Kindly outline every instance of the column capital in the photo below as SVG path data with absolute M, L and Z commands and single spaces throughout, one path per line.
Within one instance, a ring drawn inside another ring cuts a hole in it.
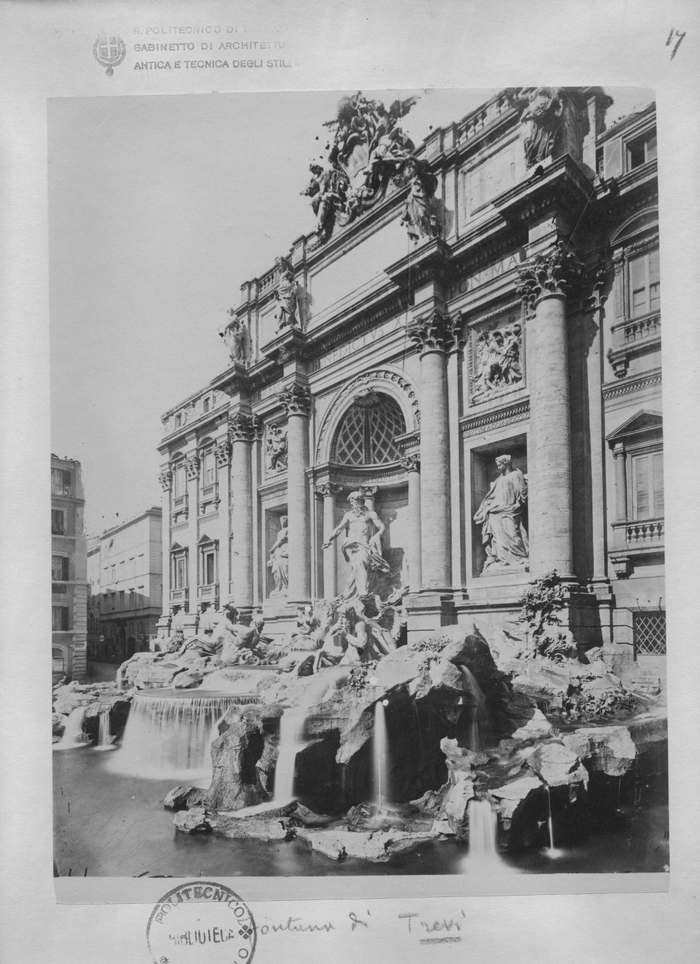
M 215 450 L 216 461 L 218 466 L 222 467 L 229 464 L 231 455 L 231 442 L 227 437 L 224 441 L 217 444 Z
M 250 442 L 254 441 L 257 435 L 258 425 L 258 420 L 257 416 L 244 414 L 239 412 L 229 416 L 228 423 L 228 437 L 230 442 L 245 441 Z
M 411 454 L 401 457 L 400 463 L 403 469 L 408 472 L 416 472 L 420 470 L 420 456 L 417 454 Z
M 516 288 L 517 292 L 530 308 L 535 308 L 538 303 L 545 298 L 553 296 L 567 297 L 580 286 L 583 276 L 583 266 L 563 240 L 559 240 L 547 250 L 536 254 L 518 268 L 520 280 Z
M 613 456 L 616 459 L 620 458 L 624 458 L 626 454 L 626 450 L 623 442 L 617 442 L 614 446 L 612 450 Z
M 308 417 L 310 410 L 310 401 L 311 397 L 308 387 L 299 383 L 294 382 L 278 394 L 278 398 L 284 409 L 287 416 L 298 415 Z
M 159 473 L 158 479 L 161 486 L 164 491 L 171 489 L 173 474 L 171 468 L 168 466 Z
M 445 312 L 435 309 L 427 314 L 413 320 L 408 327 L 408 335 L 421 352 L 438 351 L 446 353 L 456 348 L 463 348 L 464 344 L 462 337 L 462 318 L 460 313 L 453 317 Z
M 342 486 L 329 482 L 324 482 L 316 485 L 315 490 L 316 494 L 322 497 L 336 496 L 335 495 L 342 491 Z
M 190 457 L 185 461 L 187 478 L 191 480 L 198 477 L 201 461 L 199 455 L 195 454 Z

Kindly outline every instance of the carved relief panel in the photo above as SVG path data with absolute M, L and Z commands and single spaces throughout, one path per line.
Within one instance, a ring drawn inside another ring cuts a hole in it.
M 288 466 L 287 426 L 285 422 L 272 422 L 265 425 L 264 437 L 265 473 L 267 477 L 274 476 L 286 471 Z
M 471 329 L 469 343 L 469 405 L 477 405 L 524 387 L 525 382 L 524 325 L 520 310 L 514 310 L 498 318 L 475 324 Z

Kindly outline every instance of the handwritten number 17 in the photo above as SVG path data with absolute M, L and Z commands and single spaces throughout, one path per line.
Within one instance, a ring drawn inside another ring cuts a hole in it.
M 673 42 L 674 36 L 678 38 L 673 49 L 671 53 L 671 59 L 672 61 L 682 41 L 686 34 L 685 32 L 681 33 L 673 27 L 670 32 L 669 36 L 666 42 L 666 46 L 669 46 Z

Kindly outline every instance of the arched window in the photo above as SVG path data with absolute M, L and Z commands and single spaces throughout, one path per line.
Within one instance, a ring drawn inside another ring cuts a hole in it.
M 357 398 L 347 411 L 336 433 L 332 450 L 332 460 L 343 465 L 362 466 L 382 464 L 398 461 L 401 457 L 401 453 L 393 438 L 406 432 L 406 425 L 403 413 L 398 403 L 387 395 L 370 392 L 365 395 Z

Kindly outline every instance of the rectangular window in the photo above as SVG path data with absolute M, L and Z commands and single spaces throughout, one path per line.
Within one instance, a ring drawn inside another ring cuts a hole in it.
M 71 487 L 71 472 L 68 470 L 53 468 L 51 470 L 51 490 L 53 495 L 70 495 Z
M 110 594 L 110 605 L 111 611 L 115 611 L 116 609 L 116 592 L 115 594 L 114 592 Z
M 123 581 L 125 578 L 125 562 L 126 561 L 122 560 L 119 565 L 119 581 Z
M 209 450 L 204 455 L 202 461 L 202 485 L 207 486 L 213 484 L 216 480 L 216 462 L 213 450 Z
M 177 590 L 187 588 L 187 563 L 186 556 L 181 555 L 174 558 L 173 571 L 173 588 Z
M 57 555 L 52 555 L 52 580 L 57 581 L 69 581 L 69 561 L 68 557 Z
M 51 509 L 51 530 L 52 534 L 61 535 L 65 535 L 65 514 L 63 510 L 59 509 Z
M 185 465 L 179 465 L 174 469 L 173 476 L 173 493 L 175 498 L 185 495 L 187 490 L 186 475 Z
M 203 399 L 203 413 L 208 413 L 210 409 L 211 405 L 211 401 L 210 397 L 207 397 Z
M 655 131 L 649 131 L 629 142 L 626 149 L 627 171 L 631 171 L 649 162 L 657 157 L 657 137 Z
M 666 655 L 666 613 L 662 611 L 656 612 L 634 612 L 633 617 L 633 634 L 635 654 L 635 658 L 640 655 Z
M 213 585 L 216 581 L 216 555 L 214 550 L 206 550 L 203 555 L 203 585 Z
M 65 606 L 52 606 L 52 631 L 69 631 L 69 609 Z
M 632 456 L 632 519 L 637 520 L 660 518 L 664 516 L 664 499 L 663 460 L 662 451 Z
M 175 428 L 178 429 L 182 426 L 182 415 L 178 413 L 175 417 Z
M 659 253 L 659 248 L 629 260 L 629 293 L 630 313 L 631 317 L 636 317 L 659 310 L 660 302 Z
M 54 648 L 52 651 L 52 673 L 57 674 L 63 674 L 64 670 L 64 660 L 63 653 L 61 649 Z

